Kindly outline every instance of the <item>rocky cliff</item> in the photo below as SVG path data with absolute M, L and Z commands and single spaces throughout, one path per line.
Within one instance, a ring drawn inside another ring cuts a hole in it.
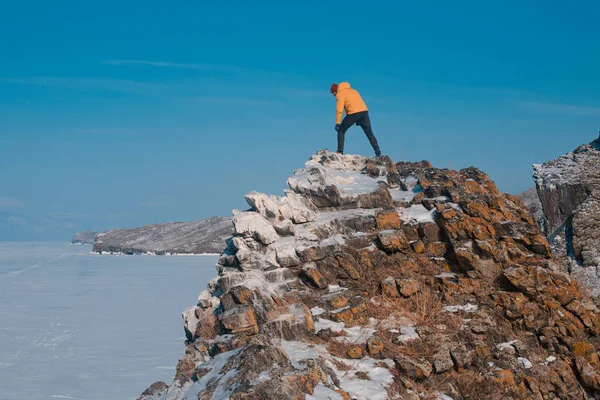
M 433 168 L 428 162 L 395 164 L 387 157 L 372 159 L 321 151 L 288 179 L 289 189 L 283 198 L 252 192 L 245 197 L 253 210 L 233 213 L 235 231 L 217 265 L 217 274 L 195 304 L 183 313 L 187 344 L 172 384 L 154 383 L 139 399 L 560 399 L 578 399 L 600 395 L 600 360 L 598 356 L 599 310 L 582 294 L 576 283 L 556 266 L 547 241 L 520 198 L 500 193 L 487 175 L 473 167 L 459 171 Z
M 89 230 L 85 230 L 74 235 L 71 241 L 72 244 L 94 244 L 95 238 L 98 233 L 98 232 L 91 231 Z
M 536 187 L 532 187 L 517 195 L 524 203 L 540 227 L 543 233 L 545 233 L 547 222 L 544 213 L 541 201 L 540 201 Z
M 534 178 L 545 218 L 546 231 L 559 259 L 563 261 L 574 275 L 588 284 L 596 295 L 600 295 L 600 280 L 599 275 L 600 253 L 600 139 L 599 138 L 568 153 L 554 160 L 534 166 Z
M 167 254 L 188 254 L 221 253 L 225 240 L 232 235 L 233 227 L 231 218 L 225 217 L 212 217 L 204 220 L 192 222 L 173 222 L 143 226 L 138 228 L 120 229 L 98 234 L 94 244 L 93 251 L 98 253 L 107 254 L 113 253 L 136 254 L 146 253 L 162 255 Z

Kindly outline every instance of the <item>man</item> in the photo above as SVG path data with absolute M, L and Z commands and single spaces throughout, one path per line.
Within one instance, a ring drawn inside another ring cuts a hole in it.
M 372 131 L 367 107 L 360 95 L 356 90 L 351 88 L 349 83 L 343 82 L 339 84 L 332 84 L 330 90 L 336 99 L 336 123 L 335 128 L 338 138 L 338 145 L 337 152 L 343 155 L 344 146 L 345 132 L 354 124 L 361 127 L 369 140 L 376 156 L 380 156 L 381 154 L 377 141 Z M 342 121 L 342 116 L 345 111 L 346 115 Z

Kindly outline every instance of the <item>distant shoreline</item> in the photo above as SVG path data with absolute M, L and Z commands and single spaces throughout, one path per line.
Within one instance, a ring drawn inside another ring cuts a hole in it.
M 145 252 L 137 252 L 132 254 L 120 252 L 95 251 L 94 251 L 89 252 L 91 255 L 108 256 L 178 256 L 176 257 L 185 256 L 219 256 L 221 253 L 165 253 Z

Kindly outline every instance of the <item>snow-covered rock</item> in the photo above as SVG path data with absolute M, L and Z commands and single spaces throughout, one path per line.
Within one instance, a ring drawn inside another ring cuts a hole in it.
M 271 224 L 261 215 L 254 212 L 243 212 L 234 210 L 233 215 L 233 222 L 235 229 L 235 234 L 254 239 L 265 245 L 271 244 L 277 240 L 278 236 L 272 224 Z
M 218 275 L 199 296 L 197 304 L 183 312 L 188 344 L 164 399 L 225 399 L 318 398 L 387 399 L 392 398 L 509 397 L 519 389 L 525 396 L 544 398 L 583 398 L 586 391 L 571 368 L 576 352 L 592 355 L 598 349 L 591 337 L 600 334 L 600 312 L 580 292 L 569 276 L 556 271 L 547 241 L 519 199 L 500 193 L 486 174 L 472 167 L 459 171 L 433 168 L 428 162 L 393 164 L 388 157 L 368 158 L 320 151 L 288 179 L 289 189 L 282 198 L 255 192 L 246 195 L 251 211 L 234 211 L 234 231 L 217 265 Z M 580 356 L 578 365 L 592 378 L 595 370 Z M 559 350 L 562 362 L 538 363 Z M 501 375 L 512 379 L 496 379 L 493 368 L 496 364 L 505 369 Z M 531 384 L 512 387 L 505 383 L 526 380 Z M 473 385 L 474 376 L 483 383 Z M 407 388 L 420 388 L 418 394 Z M 562 379 L 545 380 L 548 376 Z

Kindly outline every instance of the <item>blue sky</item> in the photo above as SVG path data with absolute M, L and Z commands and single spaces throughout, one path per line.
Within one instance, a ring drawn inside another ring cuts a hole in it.
M 551 159 L 595 138 L 600 120 L 600 3 L 589 0 L 574 3 L 514 1 L 491 4 L 479 1 L 377 2 L 175 2 L 16 1 L 3 3 L 0 25 L 0 239 L 63 239 L 83 227 L 101 230 L 175 220 L 194 220 L 216 215 L 229 215 L 232 208 L 245 208 L 243 195 L 252 189 L 278 194 L 285 186 L 285 178 L 320 148 L 335 149 L 334 100 L 328 92 L 331 82 L 348 81 L 360 91 L 369 105 L 374 131 L 384 152 L 396 160 L 430 160 L 435 166 L 457 168 L 475 165 L 491 175 L 501 190 L 516 193 L 532 186 L 531 164 Z M 347 133 L 346 152 L 371 155 L 369 143 L 356 126 Z

